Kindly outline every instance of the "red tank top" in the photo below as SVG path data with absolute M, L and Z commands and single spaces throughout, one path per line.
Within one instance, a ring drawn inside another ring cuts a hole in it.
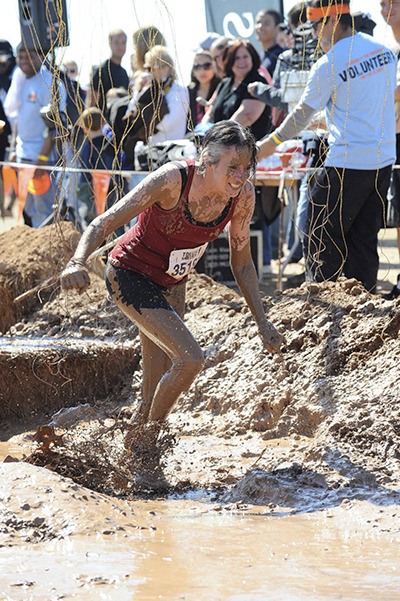
M 187 274 L 191 271 L 206 249 L 207 243 L 217 238 L 232 217 L 236 199 L 231 199 L 220 216 L 214 222 L 205 224 L 195 221 L 190 216 L 188 205 L 188 198 L 193 179 L 194 169 L 194 160 L 188 160 L 180 163 L 180 169 L 186 169 L 185 162 L 187 166 L 187 180 L 176 206 L 170 210 L 164 210 L 155 203 L 140 214 L 137 222 L 119 241 L 109 255 L 109 262 L 114 266 L 135 271 L 148 277 L 159 285 L 168 287 L 183 283 L 187 278 Z

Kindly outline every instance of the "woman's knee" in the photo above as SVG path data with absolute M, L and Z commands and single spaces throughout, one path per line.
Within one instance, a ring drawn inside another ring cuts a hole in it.
M 185 351 L 183 354 L 174 361 L 175 365 L 179 366 L 179 368 L 187 373 L 190 373 L 194 377 L 201 372 L 204 366 L 205 360 L 204 355 L 200 347 L 201 346 L 197 346 Z

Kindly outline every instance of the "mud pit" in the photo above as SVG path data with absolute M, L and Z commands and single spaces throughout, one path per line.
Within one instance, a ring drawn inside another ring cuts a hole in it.
M 139 554 L 143 544 L 150 557 L 167 553 L 146 508 L 159 516 L 162 530 L 177 535 L 170 555 L 176 560 L 187 545 L 188 528 L 194 528 L 193 547 L 200 545 L 204 527 L 215 537 L 208 553 L 224 555 L 219 581 L 216 599 L 229 599 L 240 590 L 244 599 L 262 598 L 291 599 L 394 599 L 399 589 L 399 554 L 400 409 L 399 405 L 400 305 L 365 293 L 356 281 L 342 280 L 335 284 L 307 284 L 263 300 L 271 320 L 286 334 L 282 357 L 267 355 L 260 346 L 253 321 L 242 299 L 232 290 L 196 274 L 190 280 L 187 298 L 187 323 L 206 353 L 206 367 L 172 412 L 165 432 L 162 465 L 167 488 L 155 495 L 171 501 L 153 501 L 154 494 L 135 489 L 123 440 L 141 391 L 137 330 L 107 301 L 103 281 L 93 273 L 91 290 L 84 296 L 60 293 L 55 284 L 39 301 L 35 295 L 16 310 L 11 299 L 46 278 L 66 262 L 75 243 L 63 247 L 61 240 L 77 240 L 67 226 L 51 226 L 40 232 L 18 227 L 0 236 L 0 244 L 9 253 L 0 266 L 1 313 L 8 316 L 0 340 L 2 443 L 1 455 L 27 456 L 26 462 L 0 464 L 3 491 L 0 502 L 0 553 L 17 547 L 31 562 L 33 545 L 47 551 L 57 540 L 74 538 L 77 558 L 92 536 L 113 538 L 115 553 L 128 552 L 123 540 Z M 289 578 L 286 588 L 263 578 L 258 550 L 271 535 L 282 541 L 270 545 L 268 552 L 281 558 L 270 566 L 285 573 L 283 540 L 292 554 L 292 567 L 309 579 L 301 587 Z M 122 598 L 122 591 L 138 592 L 138 599 L 152 599 L 160 593 L 150 569 L 146 574 L 148 588 L 116 570 L 101 589 Z M 164 574 L 171 595 L 159 598 L 210 599 L 210 593 L 196 589 L 189 548 L 184 562 L 193 580 L 179 589 L 173 576 Z M 243 537 L 243 552 L 255 557 L 250 572 L 254 588 L 235 578 L 247 565 L 243 557 L 228 561 L 232 544 L 237 544 L 236 529 Z M 22 577 L 19 587 L 7 579 L 9 599 L 25 599 L 44 584 L 28 586 Z M 34 433 L 37 425 L 52 424 L 56 440 L 48 446 Z M 324 575 L 323 532 L 337 543 L 325 545 L 337 572 Z M 88 579 L 55 590 L 72 593 L 81 585 L 86 592 L 99 581 Z M 301 557 L 292 552 L 297 543 L 291 532 L 299 534 L 305 550 Z M 354 581 L 343 582 L 350 561 L 355 569 Z M 51 256 L 43 256 L 43 249 L 57 247 L 57 264 Z M 46 510 L 46 520 L 39 507 L 32 512 L 32 495 Z M 312 563 L 317 539 L 322 546 L 317 564 Z M 52 503 L 46 503 L 46 485 L 54 491 Z M 80 498 L 83 506 L 68 505 L 75 494 Z M 220 576 L 228 568 L 232 574 L 229 584 Z M 184 526 L 173 521 L 196 517 Z M 4 566 L 11 566 L 9 554 L 4 555 Z M 151 566 L 162 574 L 162 562 Z M 365 565 L 356 562 L 355 555 L 365 558 Z M 228 530 L 233 538 L 224 544 Z M 344 595 L 335 596 L 340 585 Z M 248 528 L 254 534 L 247 541 Z

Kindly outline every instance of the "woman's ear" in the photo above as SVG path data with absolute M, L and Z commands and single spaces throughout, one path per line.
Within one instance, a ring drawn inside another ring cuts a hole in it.
M 209 157 L 207 150 L 202 150 L 199 156 L 197 167 L 197 170 L 196 168 L 198 174 L 204 176 L 206 169 L 211 165 Z

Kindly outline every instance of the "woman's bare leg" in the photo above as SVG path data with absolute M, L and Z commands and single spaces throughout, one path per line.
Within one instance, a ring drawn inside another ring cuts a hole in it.
M 147 422 L 149 415 L 151 406 L 157 386 L 163 376 L 171 367 L 171 361 L 166 353 L 143 332 L 140 332 L 142 359 L 142 400 L 139 407 L 137 417 Z M 186 285 L 182 284 L 168 291 L 165 295 L 171 306 L 175 309 L 179 316 L 183 319 L 185 307 L 185 293 Z
M 148 420 L 151 405 L 157 385 L 166 371 L 171 367 L 171 362 L 167 354 L 140 330 L 141 351 L 142 355 L 141 365 L 142 367 L 142 399 L 140 403 L 136 417 L 141 420 L 146 421 Z
M 170 367 L 155 387 L 154 395 L 152 399 L 148 414 L 149 419 L 153 421 L 163 421 L 182 392 L 187 391 L 195 377 L 202 369 L 204 361 L 203 354 L 200 347 L 176 311 L 172 309 L 158 308 L 142 308 L 138 310 L 122 296 L 114 269 L 110 265 L 107 269 L 107 275 L 113 294 L 113 300 L 116 304 L 131 320 L 137 324 L 141 332 L 167 355 L 171 363 Z M 152 379 L 145 384 L 149 390 L 155 385 Z M 177 297 L 177 302 L 182 304 L 182 298 Z M 146 370 L 151 369 L 150 365 L 146 364 Z

